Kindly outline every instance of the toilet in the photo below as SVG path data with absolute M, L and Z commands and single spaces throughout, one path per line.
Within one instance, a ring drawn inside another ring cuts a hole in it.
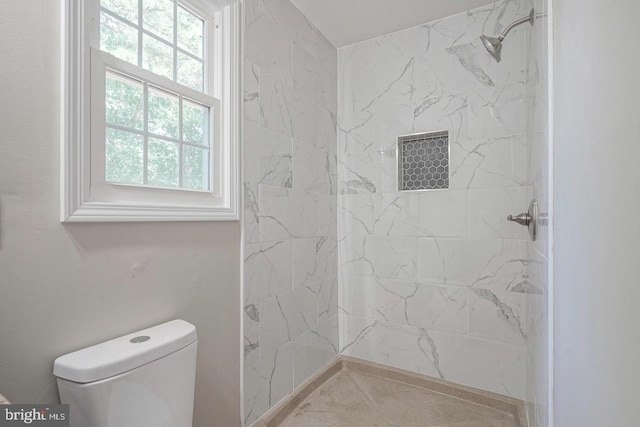
M 175 320 L 130 334 L 59 357 L 54 361 L 54 370 L 62 403 L 70 405 L 70 427 L 192 427 L 197 340 L 196 328 L 184 320 Z

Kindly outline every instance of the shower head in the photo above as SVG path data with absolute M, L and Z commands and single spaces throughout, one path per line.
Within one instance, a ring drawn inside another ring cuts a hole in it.
M 484 35 L 480 37 L 485 47 L 489 53 L 497 62 L 501 61 L 502 42 L 510 31 L 515 27 L 524 23 L 528 22 L 533 25 L 536 17 L 534 9 L 531 9 L 530 14 L 526 17 L 518 20 L 514 22 L 507 26 L 503 32 L 497 37 L 492 37 Z
M 501 62 L 501 58 L 502 42 L 503 38 L 490 37 L 483 34 L 480 38 L 489 53 L 497 62 Z

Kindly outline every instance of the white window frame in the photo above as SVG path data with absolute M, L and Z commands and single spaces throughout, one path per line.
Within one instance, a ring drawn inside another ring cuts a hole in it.
M 142 78 L 170 91 L 177 83 L 120 60 L 106 53 L 91 48 L 91 38 L 99 34 L 95 27 L 100 25 L 99 19 L 90 19 L 100 0 L 62 0 L 62 37 L 61 176 L 61 222 L 113 222 L 238 220 L 240 196 L 239 154 L 241 93 L 240 80 L 240 2 L 227 6 L 214 0 L 195 1 L 208 15 L 215 16 L 215 22 L 208 22 L 208 31 L 220 31 L 214 38 L 215 45 L 208 48 L 221 53 L 205 72 L 205 84 L 220 102 L 212 109 L 211 128 L 216 133 L 210 147 L 214 161 L 211 165 L 210 191 L 195 191 L 180 189 L 170 189 L 112 183 L 105 182 L 103 170 L 98 165 L 104 156 L 104 119 L 96 121 L 95 100 L 92 106 L 91 92 L 101 84 L 99 76 L 104 77 L 104 67 L 122 72 L 126 75 Z M 195 100 L 204 95 L 193 90 L 188 96 Z M 212 74 L 219 76 L 212 86 L 210 78 Z M 92 151 L 103 154 L 91 156 Z

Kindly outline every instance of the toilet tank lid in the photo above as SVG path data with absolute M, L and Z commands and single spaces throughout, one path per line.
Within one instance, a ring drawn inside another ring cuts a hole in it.
M 57 358 L 54 363 L 54 375 L 59 378 L 80 383 L 87 383 L 97 381 L 121 374 L 168 355 L 185 347 L 197 340 L 196 330 L 195 326 L 183 320 L 176 320 L 136 332 L 71 353 Z

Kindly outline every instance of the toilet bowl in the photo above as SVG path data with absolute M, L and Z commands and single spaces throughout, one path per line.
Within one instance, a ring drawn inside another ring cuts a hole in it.
M 54 370 L 62 403 L 70 404 L 70 427 L 192 427 L 197 339 L 196 328 L 184 320 L 175 320 L 164 324 L 130 334 L 59 357 L 54 363 Z

